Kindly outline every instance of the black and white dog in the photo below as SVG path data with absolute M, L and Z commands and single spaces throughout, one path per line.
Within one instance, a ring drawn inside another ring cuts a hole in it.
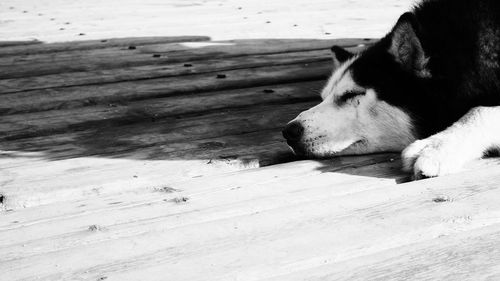
M 416 176 L 438 176 L 458 171 L 465 163 L 500 147 L 500 0 L 425 0 L 409 12 L 402 15 L 390 33 L 376 43 L 359 54 L 352 54 L 339 47 L 332 47 L 335 71 L 321 94 L 323 101 L 318 105 L 302 113 L 288 124 L 283 133 L 288 143 L 297 154 L 309 157 L 324 157 L 392 151 L 402 151 L 404 169 L 414 172 Z

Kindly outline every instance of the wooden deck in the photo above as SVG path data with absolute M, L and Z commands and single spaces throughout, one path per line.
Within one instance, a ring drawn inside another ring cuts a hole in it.
M 299 112 L 319 102 L 318 92 L 331 70 L 329 47 L 335 43 L 357 51 L 375 40 L 363 37 L 377 37 L 402 7 L 388 0 L 393 6 L 373 26 L 360 31 L 361 39 L 339 39 L 336 22 L 357 25 L 344 19 L 327 20 L 326 14 L 342 10 L 351 18 L 350 8 L 342 1 L 297 1 L 296 8 L 283 15 L 289 2 L 278 0 L 263 9 L 263 0 L 251 4 L 241 1 L 147 1 L 149 9 L 135 1 L 46 1 L 8 0 L 0 2 L 0 12 L 7 17 L 0 25 L 0 175 L 0 280 L 397 280 L 500 280 L 500 171 L 498 159 L 485 159 L 469 165 L 464 173 L 411 183 L 401 170 L 398 154 L 345 157 L 319 161 L 295 159 L 282 139 L 280 129 Z M 176 26 L 168 31 L 158 27 L 162 13 L 170 16 L 166 21 Z M 374 16 L 382 8 L 351 1 Z M 197 15 L 208 23 L 189 26 L 200 18 L 183 20 L 181 14 Z M 119 4 L 115 20 L 105 13 Z M 131 28 L 139 19 L 145 20 L 143 27 Z M 294 33 L 289 31 L 295 24 L 305 28 Z M 126 18 L 132 20 L 121 26 L 112 25 Z M 253 22 L 245 25 L 238 22 L 245 17 Z M 311 14 L 318 19 L 310 24 Z

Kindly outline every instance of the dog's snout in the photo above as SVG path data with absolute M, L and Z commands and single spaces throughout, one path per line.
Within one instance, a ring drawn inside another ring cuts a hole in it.
M 302 137 L 304 130 L 304 128 L 300 122 L 295 121 L 290 123 L 286 126 L 282 132 L 284 138 L 288 140 L 289 141 L 295 142 L 299 141 Z

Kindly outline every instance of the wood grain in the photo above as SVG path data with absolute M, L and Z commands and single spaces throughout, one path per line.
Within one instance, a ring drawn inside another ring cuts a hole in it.
M 268 67 L 261 67 L 228 71 L 223 73 L 225 78 L 219 78 L 214 73 L 174 77 L 160 78 L 100 85 L 92 85 L 29 91 L 2 95 L 0 102 L 0 113 L 7 114 L 74 108 L 86 106 L 118 104 L 136 100 L 141 100 L 171 96 L 188 95 L 193 96 L 201 92 L 210 92 L 219 90 L 238 89 L 259 86 L 325 79 L 331 71 L 331 62 L 324 62 Z
M 93 49 L 86 51 L 79 51 L 22 56 L 14 56 L 0 57 L 0 78 L 4 79 L 11 78 L 18 78 L 61 73 L 88 71 L 147 65 L 159 65 L 190 62 L 208 59 L 219 59 L 238 56 L 244 56 L 262 54 L 271 54 L 320 50 L 328 49 L 333 45 L 352 47 L 373 42 L 373 40 L 348 39 L 328 40 L 269 40 L 254 40 L 232 41 L 201 43 L 184 43 L 138 46 L 133 50 L 123 47 L 99 49 Z
M 258 55 L 246 56 L 233 58 L 201 60 L 169 63 L 168 62 L 157 65 L 151 65 L 86 71 L 52 74 L 32 77 L 5 79 L 0 80 L 0 93 L 3 94 L 52 88 L 121 82 L 170 77 L 185 75 L 209 73 L 218 73 L 232 70 L 271 66 L 277 66 L 326 61 L 331 59 L 330 51 L 326 50 L 317 51 L 297 52 L 282 54 Z
M 328 265 L 267 279 L 267 281 L 276 280 L 378 280 L 489 280 L 497 280 L 500 276 L 500 252 L 498 247 L 500 231 L 500 225 L 495 224 L 491 226 L 464 232 L 456 235 L 443 235 L 434 239 L 388 250 L 372 255 L 352 259 L 332 265 Z
M 224 109 L 239 108 L 272 104 L 279 109 L 282 105 L 292 103 L 318 101 L 320 97 L 314 92 L 319 90 L 323 82 L 298 83 L 224 91 L 213 92 L 196 94 L 194 99 L 194 93 L 187 95 L 176 95 L 171 97 L 124 103 L 126 97 L 117 93 L 118 104 L 113 104 L 114 100 L 109 98 L 107 105 L 97 105 L 72 109 L 47 111 L 25 114 L 19 114 L 3 116 L 0 126 L 0 136 L 4 139 L 13 139 L 73 131 L 84 130 L 90 128 L 109 128 L 117 125 L 141 122 L 155 122 L 164 118 L 186 115 L 203 115 Z M 44 97 L 52 108 L 58 105 L 54 101 L 50 102 L 50 97 Z M 174 91 L 182 90 L 171 84 L 165 85 Z M 128 89 L 130 94 L 141 94 Z M 223 86 L 214 83 L 214 87 L 223 88 Z M 147 96 L 153 94 L 142 89 Z M 171 118 L 170 122 L 178 123 Z M 83 97 L 75 95 L 75 97 L 80 99 Z M 37 106 L 33 102 L 30 106 Z M 63 103 L 69 103 L 66 99 Z M 99 96 L 101 100 L 104 95 Z M 271 79 L 276 80 L 276 76 Z M 297 114 L 297 110 L 292 111 Z
M 0 266 L 4 272 L 20 279 L 34 276 L 29 272 L 35 272 L 41 280 L 57 278 L 70 279 L 76 276 L 93 279 L 104 276 L 111 280 L 120 280 L 126 276 L 133 278 L 144 275 L 153 280 L 161 280 L 165 274 L 176 280 L 206 280 L 209 273 L 211 281 L 226 278 L 260 279 L 285 274 L 290 274 L 327 264 L 334 264 L 353 258 L 363 257 L 410 244 L 420 243 L 446 235 L 453 235 L 498 224 L 499 220 L 495 215 L 499 210 L 495 199 L 500 191 L 496 183 L 500 176 L 497 169 L 492 169 L 397 186 L 362 184 L 342 185 L 336 189 L 331 189 L 330 180 L 324 182 L 319 180 L 302 187 L 304 194 L 290 190 L 301 185 L 285 185 L 283 194 L 256 201 L 244 201 L 219 207 L 203 213 L 187 211 L 203 208 L 210 202 L 224 197 L 216 193 L 206 193 L 191 197 L 183 203 L 167 202 L 165 208 L 170 206 L 175 215 L 159 211 L 160 216 L 143 222 L 132 220 L 129 228 L 127 224 L 112 225 L 114 219 L 101 214 L 95 217 L 94 222 L 102 229 L 96 232 L 89 231 L 87 223 L 71 234 L 61 236 L 58 243 L 46 244 L 43 239 L 28 242 L 27 250 L 60 245 L 61 249 L 43 250 L 43 255 L 30 254 L 21 249 L 27 257 L 3 262 Z M 232 190 L 231 198 L 254 193 L 244 188 Z M 90 255 L 94 258 L 74 263 L 79 257 Z M 449 198 L 441 203 L 434 202 L 436 197 Z M 16 235 L 8 235 L 8 240 L 15 239 Z M 29 264 L 31 271 L 22 269 Z M 326 189 L 314 188 L 324 184 Z M 9 243 L 14 248 L 23 246 Z M 229 269 L 226 264 L 234 264 Z M 331 193 L 325 192 L 328 187 Z

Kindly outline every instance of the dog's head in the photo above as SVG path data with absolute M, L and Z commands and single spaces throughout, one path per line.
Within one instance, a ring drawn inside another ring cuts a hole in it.
M 301 113 L 287 125 L 283 132 L 288 144 L 296 154 L 312 157 L 329 157 L 335 155 L 361 154 L 388 151 L 400 151 L 417 138 L 414 114 L 412 104 L 418 103 L 418 92 L 422 87 L 424 80 L 429 78 L 430 74 L 426 68 L 427 61 L 418 34 L 418 27 L 413 15 L 408 13 L 403 15 L 390 33 L 377 43 L 359 54 L 353 54 L 337 46 L 332 47 L 334 71 L 321 94 L 323 101 L 318 105 Z

